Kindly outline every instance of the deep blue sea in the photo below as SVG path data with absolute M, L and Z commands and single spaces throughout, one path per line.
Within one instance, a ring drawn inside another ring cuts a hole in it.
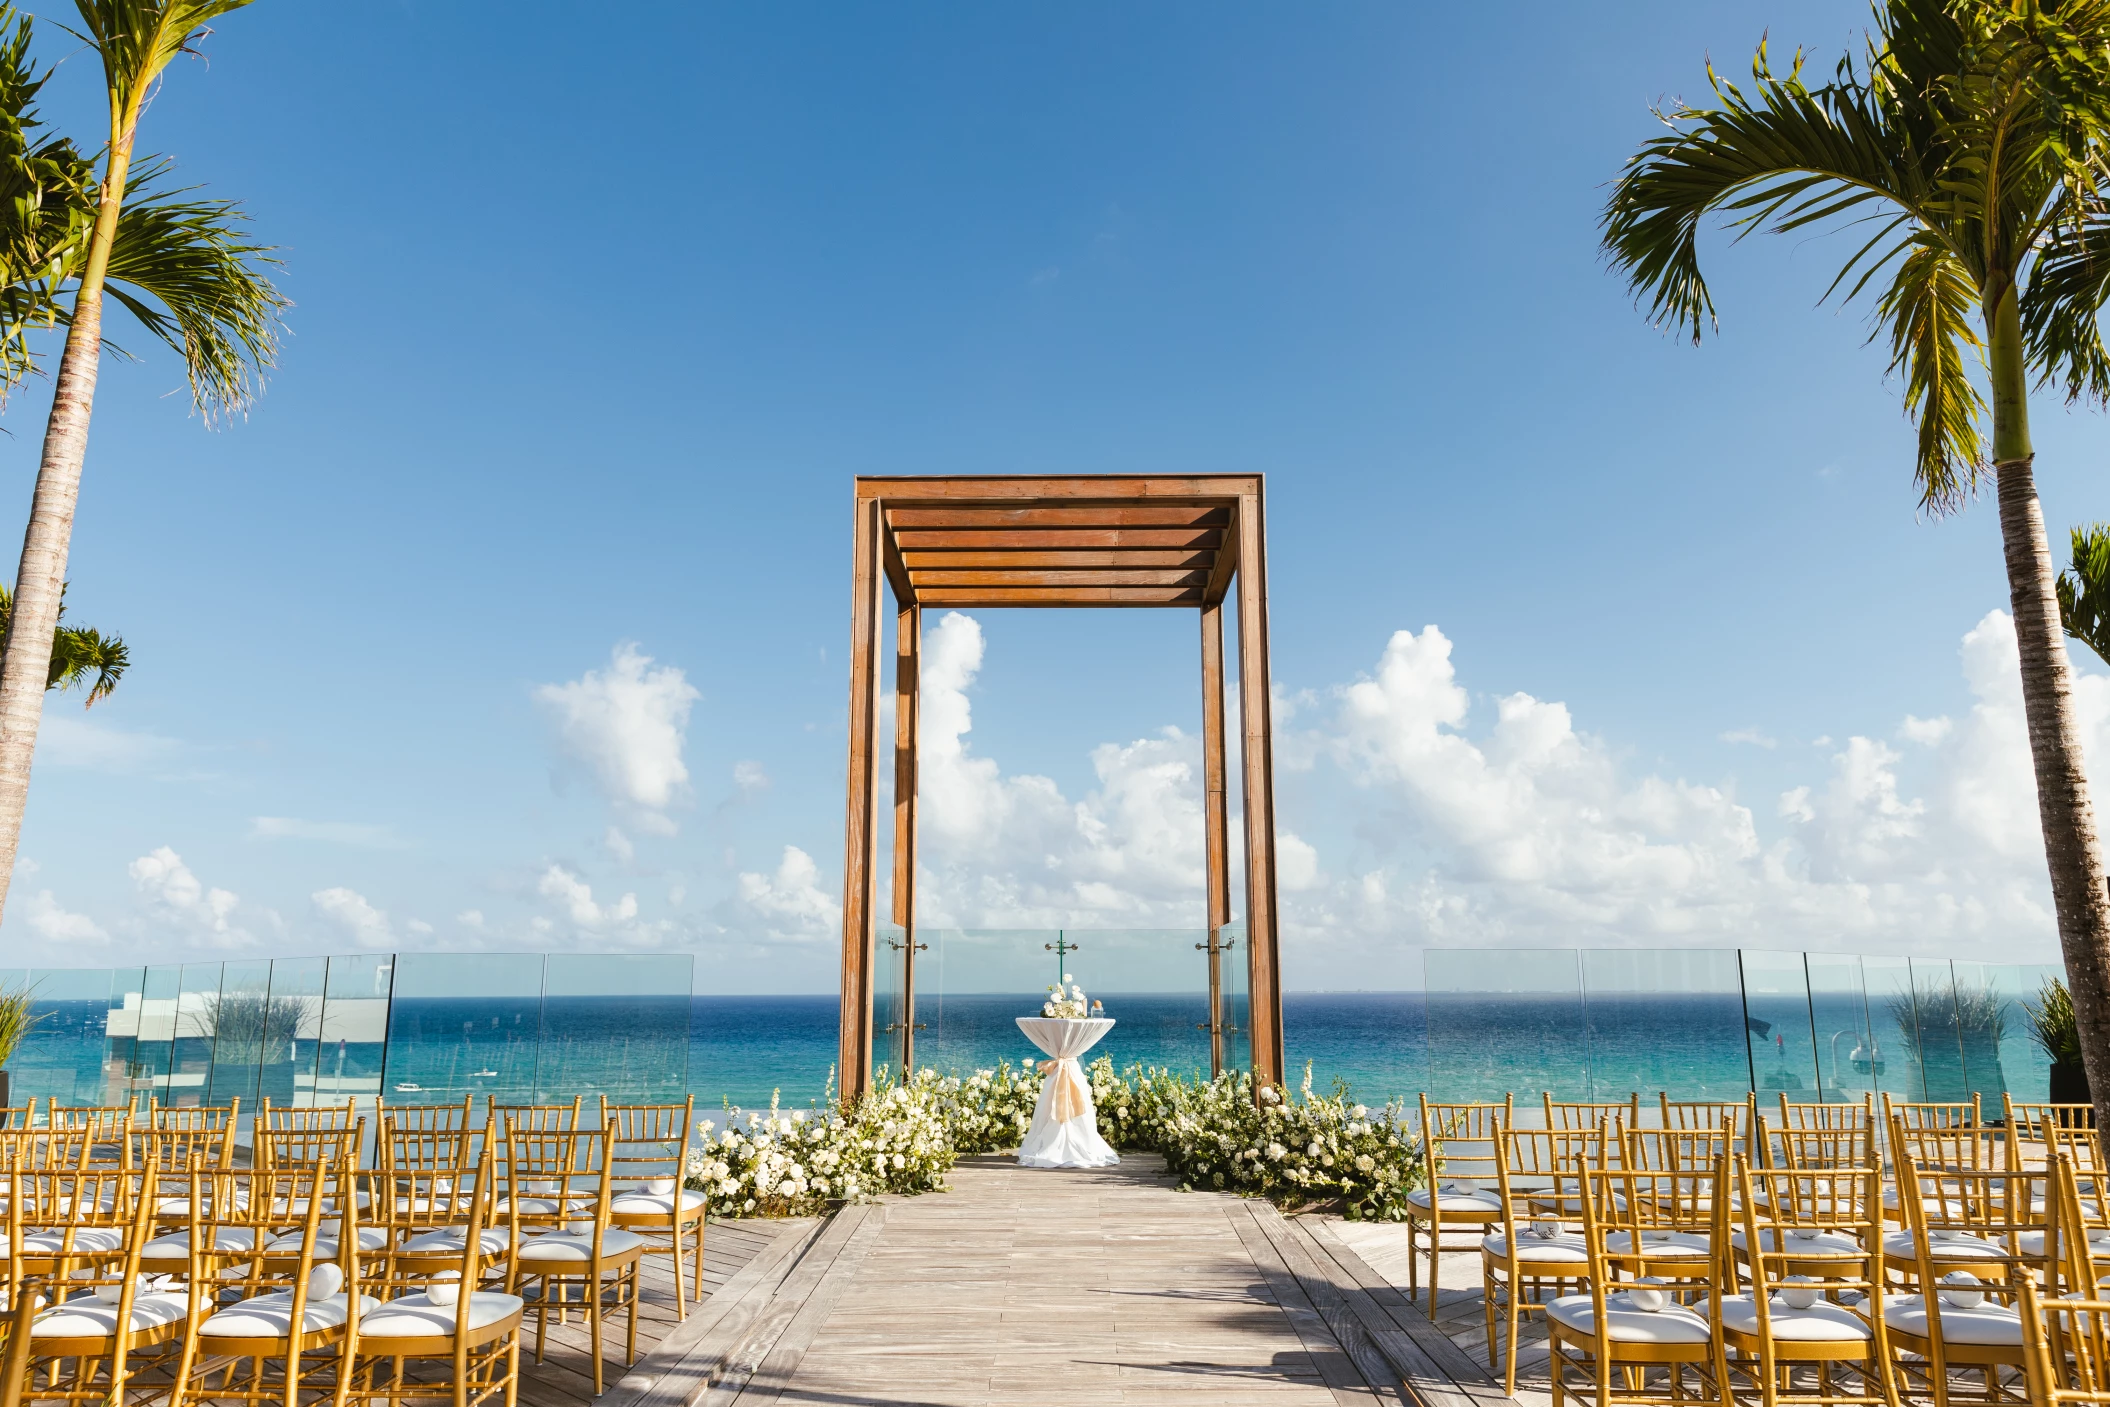
M 567 1100 L 574 1094 L 656 1102 L 693 1093 L 700 1108 L 809 1105 L 823 1098 L 837 1052 L 835 996 L 674 997 L 397 997 L 384 1039 L 292 1037 L 242 1049 L 194 1036 L 138 1042 L 106 1036 L 102 1002 L 49 1002 L 50 1017 L 8 1064 L 17 1103 L 31 1095 L 87 1105 L 150 1093 L 170 1103 L 305 1102 L 379 1093 L 396 1102 L 452 1102 L 471 1094 L 507 1102 Z M 1372 1106 L 1429 1092 L 1440 1096 L 1605 1099 L 1663 1090 L 1681 1099 L 1740 1098 L 1747 1088 L 1797 1099 L 1854 1099 L 1873 1089 L 1912 1099 L 1984 1098 L 1996 1110 L 2003 1089 L 2022 1099 L 2046 1098 L 2046 1064 L 2014 1019 L 1997 1036 L 1908 1027 L 1883 1004 L 1801 993 L 1775 1000 L 1758 993 L 1596 994 L 1588 1000 L 1487 992 L 1291 993 L 1284 998 L 1285 1048 L 1293 1085 L 1308 1067 L 1317 1090 L 1341 1081 Z M 917 1064 L 955 1073 L 1038 1056 L 1014 1021 L 1039 1009 L 1039 994 L 948 995 L 920 1003 Z M 1206 1073 L 1209 1054 L 1201 995 L 1095 993 L 1118 1024 L 1094 1052 L 1130 1064 Z M 1225 1063 L 1240 1066 L 1247 1058 L 1242 1032 L 1230 1040 Z M 875 1063 L 893 1064 L 892 1046 L 875 1051 Z

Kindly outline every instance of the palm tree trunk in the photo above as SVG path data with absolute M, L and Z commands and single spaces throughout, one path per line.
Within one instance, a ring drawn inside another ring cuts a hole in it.
M 3 916 L 15 864 L 55 638 L 98 374 L 104 282 L 128 174 L 132 129 L 130 121 L 116 125 L 93 233 L 59 367 L 5 641 L 0 644 L 0 912 Z
M 2018 647 L 2023 700 L 2059 939 L 2099 1128 L 2110 1128 L 2110 881 L 2103 862 L 2072 697 L 2072 680 L 2055 592 L 2055 568 L 2034 483 L 2020 327 L 2011 285 L 1988 318 L 1995 464 L 2003 546 Z

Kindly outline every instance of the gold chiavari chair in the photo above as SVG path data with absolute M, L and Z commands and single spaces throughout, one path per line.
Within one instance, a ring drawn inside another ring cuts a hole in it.
M 1608 1126 L 1602 1123 L 1589 1130 L 1501 1130 L 1496 1141 L 1496 1166 L 1502 1211 L 1499 1229 L 1482 1238 L 1483 1298 L 1490 1368 L 1503 1373 L 1506 1394 L 1515 1395 L 1519 1322 L 1529 1315 L 1542 1314 L 1549 1300 L 1579 1292 L 1588 1267 L 1587 1247 L 1579 1234 L 1569 1229 L 1563 1211 L 1572 1219 L 1581 1215 L 1581 1188 L 1574 1174 L 1586 1167 L 1603 1168 L 1607 1163 Z
M 498 1267 L 492 1274 L 502 1275 L 510 1241 L 508 1229 L 488 1208 L 474 1204 L 479 1186 L 488 1194 L 492 1180 L 487 1174 L 479 1184 L 479 1170 L 496 1157 L 483 1129 L 467 1127 L 444 1129 L 422 1127 L 426 1120 L 414 1117 L 409 1128 L 396 1123 L 397 1110 L 384 1113 L 375 1218 L 386 1231 L 387 1274 L 391 1282 L 432 1276 L 462 1261 L 464 1237 L 473 1218 L 479 1238 L 479 1255 Z
M 1693 1175 L 1620 1168 L 1582 1170 L 1582 1234 L 1588 1258 L 1586 1292 L 1554 1299 L 1546 1306 L 1554 1402 L 1573 1396 L 1599 1404 L 1678 1404 L 1682 1407 L 1728 1407 L 1727 1372 L 1716 1284 L 1723 1283 L 1720 1248 L 1728 1241 L 1727 1195 L 1714 1195 L 1725 1171 L 1711 1169 L 1700 1182 L 1714 1210 L 1705 1240 L 1713 1249 L 1690 1258 L 1665 1263 L 1647 1243 L 1648 1209 L 1688 1197 Z
M 312 1250 L 315 1262 L 355 1266 L 368 1276 L 378 1276 L 388 1241 L 387 1227 L 370 1219 L 373 1200 L 357 1167 L 364 1140 L 364 1119 L 358 1119 L 348 1128 L 264 1129 L 257 1134 L 256 1167 L 272 1175 L 311 1169 L 321 1182 L 324 1216 Z M 274 1206 L 293 1219 L 264 1244 L 261 1266 L 282 1276 L 297 1273 L 297 1258 L 305 1249 L 298 1221 L 308 1211 L 304 1200 L 285 1201 L 294 1193 L 282 1193 L 274 1183 Z M 353 1226 L 357 1261 L 347 1261 L 341 1242 L 346 1220 Z M 337 1209 L 349 1205 L 354 1215 L 348 1219 L 337 1214 Z
M 2064 1293 L 2086 1298 L 2100 1293 L 2110 1275 L 2110 1207 L 2100 1183 L 2090 1178 L 2085 1189 L 2072 1161 L 2055 1152 L 2044 1170 L 2049 1208 L 2049 1231 L 2020 1239 L 2024 1253 L 2047 1253 L 2059 1278 L 2056 1284 L 2047 1276 L 2045 1286 L 2048 1291 L 2063 1288 Z
M 492 1202 L 495 1157 L 485 1145 L 468 1176 L 465 1216 L 454 1261 L 433 1270 L 431 1262 L 392 1257 L 388 1270 L 388 1295 L 379 1307 L 365 1311 L 359 1321 L 358 1359 L 350 1381 L 350 1401 L 390 1404 L 419 1399 L 451 1399 L 455 1407 L 468 1407 L 498 1398 L 511 1407 L 516 1397 L 524 1301 L 514 1294 L 478 1288 L 495 1274 L 485 1251 L 486 1209 Z M 447 1363 L 444 1380 L 406 1375 L 409 1362 Z
M 1636 1204 L 1624 1208 L 1629 1227 L 1611 1234 L 1613 1247 L 1636 1264 L 1663 1268 L 1672 1275 L 1682 1275 L 1691 1264 L 1709 1259 L 1721 1249 L 1713 1235 L 1716 1195 L 1729 1193 L 1719 1174 L 1733 1150 L 1734 1136 L 1727 1125 L 1714 1130 L 1625 1130 L 1617 1153 L 1618 1165 L 1636 1175 L 1629 1197 Z
M 1872 1132 L 1876 1127 L 1874 1093 L 1865 1094 L 1861 1102 L 1791 1102 L 1784 1091 L 1779 1096 L 1780 1119 L 1779 1128 L 1783 1130 L 1859 1130 Z
M 1889 1144 L 1894 1164 L 1908 1161 L 1924 1172 L 1948 1170 L 2013 1170 L 2011 1146 L 2002 1129 L 1960 1122 L 1946 1123 L 1931 1118 L 1914 1124 L 1899 1116 L 1891 1121 Z M 1898 1201 L 1900 1182 L 1885 1188 L 1884 1205 L 1893 1221 L 1903 1223 Z M 1926 1109 L 1922 1106 L 1897 1106 L 1909 1109 Z
M 25 1105 L 0 1106 L 0 1131 L 27 1129 L 36 1126 L 37 1097 L 31 1096 Z
M 467 1095 L 457 1104 L 423 1104 L 377 1100 L 377 1111 L 382 1127 L 408 1131 L 447 1132 L 469 1130 L 478 1126 L 473 1121 L 474 1095 Z
M 1771 1157 L 1767 1166 L 1786 1169 L 1880 1168 L 1882 1154 L 1874 1127 L 1842 1128 L 1791 1128 L 1766 1130 L 1763 1141 L 1765 1150 Z
M 2027 1400 L 2035 1407 L 2057 1407 L 2061 1404 L 2110 1404 L 2110 1302 L 2097 1297 L 2074 1300 L 2046 1296 L 2026 1279 L 2020 1286 L 2018 1300 L 2024 1339 Z
M 1894 1100 L 1886 1090 L 1881 1097 L 1882 1126 L 1887 1127 L 1900 1122 L 1910 1129 L 1950 1130 L 1982 1127 L 1984 1123 L 1981 1095 L 1975 1093 L 1967 1101 L 1912 1101 Z
M 677 1319 L 685 1319 L 687 1298 L 701 1299 L 708 1203 L 706 1193 L 684 1186 L 694 1121 L 693 1095 L 680 1104 L 614 1105 L 601 1098 L 600 1125 L 609 1131 L 612 1178 L 617 1185 L 611 1204 L 612 1225 L 645 1237 L 646 1254 L 668 1254 L 674 1273 Z M 682 1260 L 692 1234 L 693 1267 L 685 1286 Z
M 1754 1155 L 1750 1142 L 1752 1130 L 1758 1126 L 1755 1094 L 1748 1094 L 1743 1101 L 1671 1101 L 1666 1092 L 1659 1092 L 1661 1128 L 1676 1130 L 1714 1130 L 1729 1124 L 1736 1140 L 1748 1157 Z
M 342 1103 L 287 1106 L 274 1104 L 266 1095 L 260 1103 L 255 1132 L 290 1132 L 339 1130 L 352 1127 L 359 1120 L 354 1099 L 348 1098 Z
M 2048 1121 L 2055 1128 L 2095 1128 L 2093 1105 L 2043 1102 L 2018 1102 L 2010 1094 L 2003 1092 L 2003 1121 L 2009 1135 L 2014 1170 L 2031 1170 L 2042 1167 L 2048 1150 L 2038 1137 L 2038 1125 Z
M 93 1160 L 131 1166 L 131 1137 L 134 1127 L 134 1112 L 127 1106 L 61 1106 L 54 1100 L 47 1107 L 45 1127 L 51 1130 L 83 1130 L 89 1135 L 93 1148 L 91 1155 Z
M 150 1166 L 135 1174 L 121 1169 L 80 1174 L 96 1183 L 111 1182 L 122 1224 L 120 1253 L 66 1273 L 54 1262 L 44 1296 L 52 1301 L 32 1319 L 21 1401 L 60 1402 L 95 1407 L 132 1400 L 134 1379 L 180 1368 L 190 1344 L 187 1330 L 198 1314 L 202 1281 L 191 1277 L 178 1288 L 150 1280 L 141 1271 L 141 1253 L 153 1227 L 157 1171 Z M 51 1232 L 32 1233 L 30 1243 Z
M 639 1271 L 646 1244 L 641 1236 L 610 1224 L 612 1162 L 608 1130 L 533 1131 L 507 1126 L 507 1165 L 515 1184 L 510 1196 L 509 1240 L 513 1250 L 507 1293 L 518 1294 L 537 1312 L 535 1359 L 542 1362 L 549 1312 L 582 1306 L 588 1319 L 588 1337 L 593 1344 L 593 1378 L 596 1397 L 603 1391 L 602 1324 L 610 1310 L 623 1309 L 627 1314 L 626 1364 L 635 1360 Z M 554 1181 L 567 1193 L 586 1191 L 587 1206 L 539 1213 L 526 1211 L 525 1186 Z
M 1731 1373 L 1749 1380 L 1749 1396 L 1774 1407 L 1798 1368 L 1815 1376 L 1818 1398 L 1828 1407 L 1880 1403 L 1897 1406 L 1883 1306 L 1884 1272 L 1879 1249 L 1883 1228 L 1879 1171 L 1871 1167 L 1818 1170 L 1755 1169 L 1740 1155 L 1730 1164 L 1738 1208 L 1729 1257 L 1723 1257 L 1718 1311 Z M 1748 1283 L 1739 1285 L 1734 1267 L 1744 1266 Z M 1841 1371 L 1852 1373 L 1850 1384 L 1838 1381 Z
M 236 1233 L 251 1246 L 277 1248 L 278 1255 L 229 1257 L 213 1267 L 194 1238 L 193 1280 L 211 1284 L 215 1301 L 196 1331 L 199 1355 L 176 1383 L 170 1407 L 200 1400 L 291 1406 L 335 1396 L 349 1384 L 361 1315 L 380 1306 L 373 1296 L 352 1293 L 360 1283 L 357 1202 L 338 1195 L 354 1171 L 351 1158 L 341 1151 L 336 1161 L 303 1163 L 283 1160 L 268 1168 L 215 1170 L 207 1175 L 211 1213 L 217 1233 Z M 335 1130 L 343 1148 L 351 1134 Z
M 128 1234 L 135 1207 L 127 1192 L 127 1171 L 107 1165 L 89 1164 L 90 1139 L 81 1131 L 11 1131 L 0 1140 L 0 1154 L 5 1156 L 4 1244 L 0 1244 L 0 1267 L 4 1267 L 6 1303 L 15 1304 L 26 1280 L 42 1278 L 60 1281 L 103 1267 L 126 1255 Z
M 1436 1314 L 1442 1232 L 1446 1226 L 1474 1228 L 1483 1237 L 1501 1213 L 1493 1148 L 1500 1129 L 1513 1126 L 1513 1094 L 1500 1103 L 1431 1103 L 1424 1092 L 1420 1097 L 1424 1165 L 1435 1185 L 1411 1190 L 1405 1198 L 1409 1257 L 1409 1299 L 1418 1296 L 1419 1239 L 1426 1234 L 1431 1320 Z
M 500 1137 L 510 1121 L 526 1131 L 564 1132 L 579 1128 L 584 1096 L 575 1096 L 571 1103 L 502 1103 L 492 1100 L 487 1102 L 487 1122 Z
M 1922 1170 L 1905 1157 L 1896 1166 L 1907 1230 L 1886 1234 L 1882 1244 L 1886 1271 L 1902 1278 L 1907 1293 L 1885 1293 L 1885 1315 L 1896 1363 L 1908 1382 L 1938 1407 L 1947 1407 L 1956 1389 L 1951 1370 L 1973 1371 L 1983 1378 L 1986 1399 L 1996 1399 L 2002 1376 L 2020 1378 L 2025 1363 L 2017 1291 L 2021 1282 L 2056 1268 L 2041 1250 L 2049 1221 L 2045 1212 L 2044 1173 L 1998 1171 Z M 2032 1255 L 2025 1244 L 2041 1248 Z
M 1618 1121 L 1625 1128 L 1639 1127 L 1640 1094 L 1636 1091 L 1625 1101 L 1587 1102 L 1553 1100 L 1551 1093 L 1543 1093 L 1545 1128 L 1558 1130 L 1591 1130 L 1603 1123 Z

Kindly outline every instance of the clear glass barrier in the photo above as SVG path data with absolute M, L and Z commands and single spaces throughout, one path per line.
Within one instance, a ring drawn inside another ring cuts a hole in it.
M 686 954 L 550 954 L 545 960 L 535 1098 L 542 1103 L 563 1103 L 581 1094 L 591 1106 L 604 1094 L 611 1103 L 677 1103 L 686 1096 L 692 956 Z
M 109 971 L 104 969 L 8 969 L 0 972 L 0 992 L 28 991 L 33 994 L 32 1025 L 6 1066 L 10 1076 L 8 1102 L 19 1107 L 34 1099 L 64 1103 L 91 1102 L 99 1097 L 102 1080 Z
M 1984 965 L 1985 979 L 2001 1004 L 2001 1033 L 1998 1048 L 2006 1091 L 2017 1103 L 2049 1101 L 2049 1057 L 2032 1037 L 2029 1008 L 2038 1003 L 2044 983 L 2052 977 L 2063 977 L 2063 969 L 2056 965 Z M 2003 1117 L 2003 1109 L 1989 1104 L 1985 1111 L 1987 1119 Z
M 1818 1100 L 1819 1080 L 1807 970 L 1802 953 L 1743 951 L 1739 953 L 1744 989 L 1745 1021 L 1753 1086 L 1760 1096 L 1761 1107 L 1784 1095 L 1792 1104 Z
M 222 965 L 218 963 L 190 963 L 180 967 L 175 1005 L 172 1013 L 173 1035 L 168 1075 L 158 1098 L 169 1107 L 197 1107 L 206 1103 L 212 1066 L 214 1008 L 220 993 Z
M 195 1021 L 200 1037 L 210 1042 L 208 1075 L 203 1104 L 225 1106 L 239 1099 L 245 1113 L 252 1114 L 257 1110 L 259 1069 L 266 1051 L 275 1044 L 284 1048 L 298 1022 L 298 1012 L 277 1010 L 271 995 L 271 964 L 267 959 L 222 963 L 219 990 L 205 995 Z
M 1886 1070 L 1877 1079 L 1877 1089 L 1896 1100 L 1919 1102 L 1929 1098 L 1921 1063 L 1917 1008 L 1914 1000 L 1912 964 L 1903 957 L 1865 956 L 1861 959 L 1872 1050 L 1879 1053 Z
M 1740 1097 L 1749 1088 L 1750 1066 L 1736 952 L 1723 950 L 1585 950 L 1581 967 L 1587 1025 L 1589 1082 L 1594 1100 L 1617 1100 L 1634 1093 L 1666 1092 L 1675 1100 L 1715 1100 Z
M 1983 1116 L 1995 1119 L 2002 1117 L 2003 1097 L 2009 1088 L 2009 1075 L 2005 1065 L 2011 1026 L 2020 1028 L 2017 993 L 2004 989 L 1995 979 L 1995 966 L 1967 960 L 1950 963 L 1953 995 L 1952 1015 L 1961 1055 L 1964 1098 L 1979 1097 Z
M 276 1108 L 311 1105 L 321 1045 L 321 1026 L 330 960 L 322 958 L 275 959 L 271 964 L 267 1018 L 258 1055 L 258 1096 Z
M 1424 955 L 1431 1090 L 1447 1101 L 1499 1099 L 1510 1093 L 1533 1101 L 1544 1091 L 1563 1101 L 1590 1098 L 1589 1043 L 1576 950 L 1430 950 Z
M 1220 1012 L 1223 1025 L 1222 1059 L 1224 1071 L 1249 1070 L 1251 1065 L 1249 980 L 1250 974 L 1245 925 L 1242 920 L 1234 920 L 1219 928 L 1220 964 Z M 1297 1037 L 1285 1033 L 1285 1042 L 1293 1052 L 1298 1049 Z M 1289 1023 L 1289 1003 L 1285 1001 L 1285 1026 Z
M 387 1032 L 384 1099 L 390 1103 L 424 1104 L 457 1102 L 466 1094 L 506 1103 L 534 1102 L 543 974 L 542 959 L 523 955 L 422 953 L 397 955 Z
M 1963 1010 L 1955 985 L 1952 966 L 1947 960 L 1910 959 L 1910 988 L 1916 1015 L 1916 1038 L 1912 1043 L 1929 1102 L 1967 1101 L 1972 1090 L 1964 1062 L 1963 1027 L 1981 1023 L 1983 1012 Z
M 1890 1058 L 1872 1037 L 1860 958 L 1846 955 L 1813 953 L 1805 954 L 1821 1098 L 1822 1102 L 1857 1102 L 1885 1087 L 1880 1082 L 1897 1050 L 1894 1044 Z
M 907 975 L 907 937 L 905 928 L 883 923 L 877 929 L 874 956 L 875 962 L 871 1060 L 875 1076 L 883 1069 L 899 1074 L 903 1070 L 907 1036 L 905 995 Z

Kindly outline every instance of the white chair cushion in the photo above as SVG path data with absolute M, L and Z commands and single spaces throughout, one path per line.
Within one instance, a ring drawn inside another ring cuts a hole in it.
M 1971 1236 L 1965 1236 L 1946 1240 L 1934 1239 L 1930 1246 L 1930 1259 L 1939 1262 L 1949 1262 L 2004 1259 L 2009 1253 L 2000 1243 Z M 1884 1255 L 1900 1259 L 1910 1259 L 1916 1255 L 1914 1234 L 1908 1230 L 1886 1234 L 1883 1239 Z
M 527 1237 L 521 1241 L 518 1254 L 521 1261 L 565 1261 L 584 1262 L 590 1259 L 592 1251 L 592 1237 L 575 1237 L 565 1231 Z M 622 1255 L 640 1248 L 645 1244 L 642 1236 L 617 1228 L 609 1228 L 602 1233 L 601 1244 L 603 1257 Z
M 357 1234 L 358 1247 L 363 1252 L 379 1251 L 387 1245 L 388 1233 L 383 1227 L 359 1227 Z M 314 1258 L 317 1262 L 332 1261 L 337 1258 L 339 1247 L 338 1236 L 319 1236 L 314 1243 Z M 298 1254 L 302 1238 L 300 1233 L 287 1233 L 274 1238 L 266 1243 L 266 1251 Z
M 1772 1337 L 1778 1341 L 1831 1342 L 1873 1339 L 1871 1321 L 1847 1307 L 1822 1298 L 1806 1310 L 1791 1307 L 1777 1293 L 1769 1302 Z M 1753 1296 L 1745 1294 L 1725 1298 L 1721 1303 L 1721 1319 L 1725 1329 L 1749 1335 L 1759 1333 L 1758 1307 Z M 1703 1303 L 1695 1308 L 1704 1315 L 1707 1306 Z
M 467 1226 L 440 1229 L 411 1239 L 402 1248 L 405 1253 L 432 1255 L 451 1253 L 459 1254 L 466 1248 Z M 479 1234 L 479 1249 L 485 1254 L 501 1254 L 510 1246 L 512 1237 L 510 1227 L 485 1227 Z
M 1499 1197 L 1495 1193 L 1466 1189 L 1441 1191 L 1438 1210 L 1465 1212 L 1485 1211 L 1493 1218 L 1499 1218 L 1502 1210 Z M 1426 1210 L 1431 1204 L 1431 1192 L 1425 1188 L 1411 1191 L 1407 1194 L 1408 1204 Z M 663 1205 L 659 1210 L 664 1214 L 669 1208 Z M 648 1194 L 637 1194 L 642 1200 Z M 618 1204 L 629 1199 L 618 1199 Z M 664 1202 L 668 1199 L 656 1199 Z
M 1644 1231 L 1639 1253 L 1666 1260 L 1703 1258 L 1711 1252 L 1709 1238 L 1703 1234 L 1669 1231 Z M 1633 1253 L 1631 1232 L 1614 1232 L 1605 1237 L 1605 1247 L 1608 1252 L 1623 1255 Z
M 531 1216 L 547 1216 L 556 1214 L 560 1209 L 559 1200 L 553 1197 L 530 1197 L 521 1197 L 517 1204 L 520 1214 Z M 592 1196 L 575 1196 L 564 1199 L 561 1209 L 569 1211 L 593 1207 L 596 1198 Z M 496 1215 L 510 1216 L 516 1204 L 511 1198 L 499 1202 L 496 1207 Z
M 119 1305 L 89 1295 L 76 1298 L 42 1313 L 33 1321 L 32 1337 L 65 1338 L 109 1337 L 116 1333 Z M 185 1293 L 156 1292 L 135 1297 L 128 1325 L 133 1332 L 141 1332 L 183 1319 L 188 1315 L 188 1299 Z
M 2016 1238 L 2018 1247 L 2022 1254 L 2029 1257 L 2041 1257 L 2045 1251 L 2047 1233 L 2040 1231 L 2020 1232 Z M 2088 1235 L 2091 1258 L 2097 1260 L 2110 1259 L 2110 1229 L 2097 1228 L 2091 1230 Z
M 215 1227 L 204 1244 L 208 1251 L 223 1253 L 239 1253 L 255 1250 L 257 1233 L 250 1227 Z M 187 1260 L 190 1251 L 191 1232 L 186 1231 L 162 1236 L 150 1241 L 141 1249 L 141 1259 L 158 1261 Z
M 676 1199 L 676 1193 L 660 1194 L 638 1191 L 616 1195 L 611 1201 L 611 1210 L 615 1215 L 632 1216 L 654 1215 L 664 1217 L 672 1215 Z M 691 1211 L 703 1206 L 707 1199 L 705 1194 L 699 1191 L 684 1189 L 678 1193 L 682 1210 Z M 1490 1196 L 1489 1204 L 1498 1206 L 1498 1202 Z M 1409 1193 L 1410 1200 L 1415 1194 Z
M 1942 1339 L 1946 1343 L 1983 1346 L 2018 1346 L 2023 1342 L 2020 1315 L 2014 1308 L 1988 1300 L 1971 1309 L 1961 1309 L 1945 1304 L 1939 1305 L 1939 1320 Z M 1890 1298 L 1885 1303 L 1884 1318 L 1889 1329 L 1925 1338 L 1929 1337 L 1929 1316 L 1922 1297 L 1913 1295 Z
M 285 1338 L 291 1333 L 292 1295 L 289 1290 L 253 1297 L 217 1311 L 198 1328 L 201 1335 L 241 1338 Z M 348 1296 L 341 1291 L 327 1298 L 311 1299 L 302 1307 L 302 1333 L 312 1333 L 344 1325 L 349 1313 Z M 372 1296 L 361 1295 L 362 1318 L 380 1307 L 381 1302 Z
M 1516 1260 L 1530 1262 L 1588 1263 L 1587 1242 L 1580 1235 L 1564 1232 L 1554 1238 L 1547 1239 L 1528 1233 L 1519 1236 Z M 1507 1260 L 1511 1258 L 1505 1236 L 1498 1232 L 1483 1238 L 1482 1250 L 1496 1259 Z
M 1815 1257 L 1845 1254 L 1858 1255 L 1863 1253 L 1859 1242 L 1851 1236 L 1836 1232 L 1819 1232 L 1807 1237 L 1798 1237 L 1790 1230 L 1781 1245 L 1775 1245 L 1783 1233 L 1773 1228 L 1761 1228 L 1758 1233 L 1761 1252 L 1772 1253 L 1784 1247 L 1788 1254 L 1805 1253 Z M 1737 1230 L 1731 1236 L 1732 1246 L 1739 1250 L 1748 1248 L 1745 1231 Z
M 373 1311 L 362 1313 L 359 1330 L 362 1339 L 397 1337 L 450 1337 L 455 1331 L 458 1304 L 436 1305 L 421 1292 L 385 1303 Z M 470 1325 L 472 1329 L 485 1327 L 522 1311 L 525 1302 L 519 1297 L 495 1292 L 478 1291 L 471 1296 Z
M 124 1233 L 121 1228 L 84 1227 L 73 1230 L 72 1251 L 82 1254 L 107 1254 L 123 1249 Z M 60 1229 L 43 1229 L 25 1233 L 23 1240 L 23 1254 L 30 1256 L 58 1254 L 65 1246 L 65 1232 Z M 0 1259 L 10 1254 L 6 1237 L 0 1234 Z
M 1706 1344 L 1711 1336 L 1708 1321 L 1689 1309 L 1675 1304 L 1654 1312 L 1635 1309 L 1625 1293 L 1616 1293 L 1605 1297 L 1610 1338 L 1615 1342 L 1669 1344 Z M 1594 1310 L 1589 1294 L 1558 1297 L 1547 1304 L 1547 1315 L 1572 1332 L 1595 1337 Z

